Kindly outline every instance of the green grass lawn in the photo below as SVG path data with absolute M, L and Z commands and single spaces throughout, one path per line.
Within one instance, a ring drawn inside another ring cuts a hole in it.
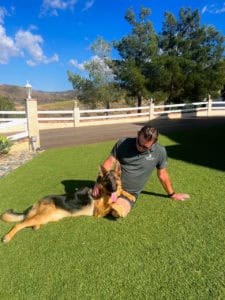
M 175 191 L 189 193 L 192 197 L 188 201 L 179 203 L 167 198 L 154 173 L 137 202 L 135 207 L 126 219 L 113 220 L 108 218 L 85 217 L 66 219 L 56 223 L 47 224 L 34 233 L 30 228 L 20 231 L 9 244 L 0 245 L 0 299 L 149 299 L 225 299 L 225 168 L 224 157 L 225 149 L 224 126 L 208 129 L 173 133 L 169 136 L 160 136 L 160 143 L 166 146 L 169 154 L 169 172 Z M 0 180 L 0 213 L 9 208 L 22 211 L 43 196 L 50 194 L 64 193 L 66 189 L 92 184 L 96 178 L 98 166 L 106 157 L 115 141 L 98 144 L 46 151 Z M 2 236 L 11 228 L 11 224 L 0 222 L 0 235 Z

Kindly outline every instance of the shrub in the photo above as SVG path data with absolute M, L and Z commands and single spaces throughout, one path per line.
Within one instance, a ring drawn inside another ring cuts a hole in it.
M 10 111 L 15 110 L 15 104 L 11 101 L 13 100 L 11 100 L 6 97 L 0 96 L 0 111 Z
M 7 154 L 9 152 L 10 148 L 12 145 L 12 141 L 10 141 L 7 137 L 3 136 L 0 136 L 0 155 L 3 154 Z

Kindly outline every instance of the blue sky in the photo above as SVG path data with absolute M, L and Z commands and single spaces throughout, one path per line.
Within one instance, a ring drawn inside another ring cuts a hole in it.
M 21 86 L 25 86 L 27 79 L 30 82 L 35 90 L 50 91 L 61 91 L 73 89 L 67 78 L 67 70 L 82 74 L 82 64 L 92 59 L 93 55 L 88 48 L 99 35 L 107 41 L 111 42 L 115 40 L 119 40 L 124 36 L 130 33 L 131 29 L 129 25 L 124 18 L 127 8 L 133 8 L 137 14 L 142 6 L 151 8 L 152 12 L 150 19 L 157 33 L 161 32 L 164 12 L 167 11 L 173 13 L 176 17 L 179 10 L 182 6 L 186 8 L 199 9 L 201 16 L 201 23 L 213 26 L 225 36 L 225 1 L 199 0 L 172 0 L 168 1 L 148 0 L 28 0 L 0 0 L 0 84 L 11 84 Z

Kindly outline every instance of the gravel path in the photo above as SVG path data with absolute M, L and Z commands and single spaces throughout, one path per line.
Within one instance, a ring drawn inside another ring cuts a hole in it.
M 7 154 L 0 155 L 0 178 L 2 178 L 9 174 L 12 171 L 30 160 L 35 157 L 38 153 L 36 152 L 30 151 L 25 149 L 24 143 L 22 143 L 16 145 L 15 149 L 11 149 L 11 151 Z

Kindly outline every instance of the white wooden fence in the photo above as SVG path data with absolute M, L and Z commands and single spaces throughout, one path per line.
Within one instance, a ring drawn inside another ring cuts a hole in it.
M 176 118 L 191 117 L 225 115 L 225 101 L 212 101 L 210 97 L 207 101 L 188 103 L 164 105 L 156 105 L 151 101 L 148 106 L 105 109 L 81 110 L 75 101 L 74 110 L 60 110 L 48 111 L 38 110 L 38 117 L 39 129 L 43 129 L 84 126 L 131 122 L 134 121 L 147 121 L 159 118 Z M 26 111 L 0 111 L 0 134 L 8 132 L 21 132 L 21 136 L 27 136 L 27 126 Z

